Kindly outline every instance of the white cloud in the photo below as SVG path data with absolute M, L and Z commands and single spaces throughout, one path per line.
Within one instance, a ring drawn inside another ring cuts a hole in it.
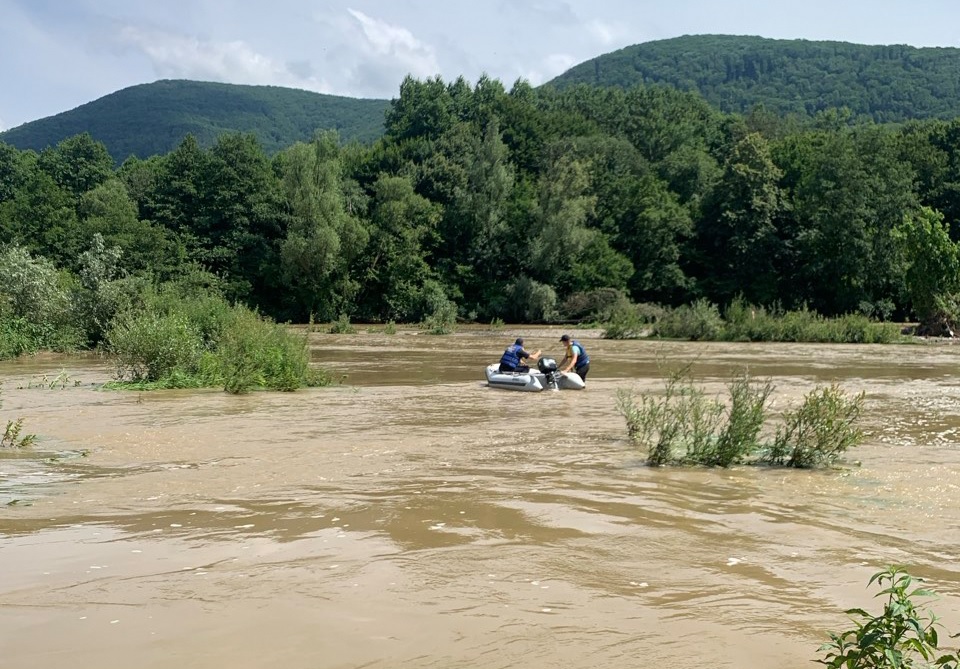
M 384 21 L 376 19 L 354 9 L 348 9 L 349 14 L 356 20 L 364 39 L 363 44 L 370 55 L 386 64 L 392 65 L 391 69 L 395 69 L 397 65 L 407 72 L 421 78 L 432 76 L 441 72 L 434 49 L 418 39 L 406 28 L 390 24 Z
M 156 30 L 150 30 L 132 26 L 127 26 L 121 29 L 119 37 L 121 44 L 138 49 L 150 60 L 158 76 L 166 78 L 179 78 L 250 84 L 287 86 L 307 89 L 323 93 L 330 92 L 330 87 L 326 81 L 305 71 L 301 64 L 289 65 L 260 54 L 243 41 L 239 40 L 218 42 Z
M 602 45 L 607 46 L 616 42 L 621 38 L 623 31 L 610 24 L 599 20 L 595 19 L 587 22 L 587 31 Z
M 550 54 L 541 60 L 539 67 L 522 73 L 520 76 L 534 86 L 540 85 L 550 80 L 566 71 L 581 61 L 569 54 L 556 53 L 558 54 Z
M 581 61 L 571 54 L 558 53 L 556 54 L 551 54 L 544 58 L 543 65 L 547 78 L 552 78 L 566 71 Z

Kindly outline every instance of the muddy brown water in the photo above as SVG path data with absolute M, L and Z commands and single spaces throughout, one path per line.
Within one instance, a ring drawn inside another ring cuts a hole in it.
M 950 631 L 960 631 L 960 349 L 949 345 L 859 346 L 711 344 L 600 340 L 595 331 L 579 333 L 594 360 L 586 391 L 522 393 L 486 388 L 481 369 L 520 333 L 530 346 L 558 356 L 560 330 L 507 328 L 498 333 L 469 328 L 441 338 L 404 330 L 396 334 L 312 335 L 314 361 L 346 379 L 339 387 L 235 396 L 216 391 L 112 392 L 98 388 L 112 374 L 109 362 L 95 357 L 34 358 L 0 364 L 4 420 L 19 416 L 40 439 L 31 450 L 0 455 L 0 664 L 15 669 L 85 668 L 435 668 L 809 667 L 828 631 L 848 628 L 845 608 L 881 606 L 866 580 L 888 564 L 905 564 L 942 595 L 930 605 Z M 661 362 L 691 361 L 704 386 L 718 390 L 741 367 L 774 382 L 772 413 L 791 407 L 816 385 L 838 381 L 849 392 L 866 392 L 865 441 L 836 471 L 799 471 L 742 467 L 727 470 L 648 468 L 629 444 L 615 402 L 617 388 L 657 391 Z

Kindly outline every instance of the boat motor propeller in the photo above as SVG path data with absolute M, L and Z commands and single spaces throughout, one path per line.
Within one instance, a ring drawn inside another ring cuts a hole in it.
M 548 358 L 540 358 L 538 362 L 538 370 L 545 375 L 549 387 L 555 390 L 559 390 L 559 373 L 557 363 L 555 359 L 546 357 Z

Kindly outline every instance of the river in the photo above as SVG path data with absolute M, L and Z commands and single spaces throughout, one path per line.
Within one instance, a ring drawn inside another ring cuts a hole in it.
M 114 392 L 99 388 L 112 372 L 109 360 L 93 356 L 37 357 L 0 363 L 4 421 L 20 416 L 39 441 L 30 449 L 0 454 L 0 665 L 14 669 L 58 668 L 323 669 L 418 667 L 442 669 L 687 667 L 800 669 L 810 667 L 828 633 L 851 627 L 843 611 L 855 606 L 881 610 L 869 577 L 889 564 L 905 565 L 941 595 L 930 605 L 950 632 L 960 631 L 960 422 L 959 349 L 947 344 L 860 346 L 603 341 L 596 331 L 577 331 L 593 360 L 586 391 L 519 393 L 485 387 L 483 368 L 520 334 L 530 348 L 560 355 L 559 329 L 467 328 L 446 337 L 412 331 L 311 335 L 314 361 L 344 380 L 336 387 L 236 396 L 216 391 Z M 654 393 L 661 387 L 660 366 L 689 362 L 707 390 L 719 392 L 740 368 L 774 383 L 771 415 L 793 407 L 814 387 L 836 381 L 849 393 L 865 392 L 864 442 L 832 470 L 650 468 L 629 442 L 615 402 L 618 388 Z

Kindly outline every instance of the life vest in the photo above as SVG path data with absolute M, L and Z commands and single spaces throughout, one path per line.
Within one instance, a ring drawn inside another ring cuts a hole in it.
M 576 368 L 582 367 L 582 366 L 590 363 L 590 359 L 589 356 L 584 348 L 577 340 L 572 340 L 572 346 L 579 348 L 579 352 L 576 363 Z
M 520 353 L 523 349 L 522 345 L 515 344 L 507 347 L 504 352 L 500 362 L 501 365 L 514 369 L 519 365 L 521 360 Z

